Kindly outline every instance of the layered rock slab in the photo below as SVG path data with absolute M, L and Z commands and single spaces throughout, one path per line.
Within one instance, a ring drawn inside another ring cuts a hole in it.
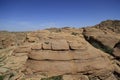
M 107 77 L 105 74 L 112 73 L 112 74 L 109 78 L 108 76 L 108 80 L 116 80 L 114 75 L 113 71 L 119 71 L 119 67 L 114 70 L 114 66 L 115 67 L 112 62 L 108 57 L 110 57 L 110 56 L 103 52 L 95 48 L 85 41 L 85 40 L 82 34 L 82 31 L 78 29 L 79 30 L 70 29 L 66 29 L 62 30 L 61 28 L 61 32 L 50 32 L 46 30 L 42 31 L 28 32 L 26 36 L 26 34 L 18 34 L 18 36 L 21 35 L 24 37 L 17 37 L 14 33 L 12 39 L 6 39 L 10 37 L 8 37 L 5 39 L 1 38 L 0 42 L 0 46 L 1 48 L 5 46 L 3 43 L 5 44 L 10 43 L 9 45 L 6 45 L 6 47 L 9 46 L 16 46 L 16 47 L 11 54 L 13 54 L 13 55 L 8 57 L 10 58 L 5 60 L 6 64 L 7 65 L 3 64 L 3 68 L 2 66 L 1 71 L 4 69 L 3 73 L 4 72 L 6 68 L 5 67 L 9 68 L 15 71 L 20 69 L 21 68 L 27 68 L 24 70 L 28 70 L 30 72 L 28 73 L 25 71 L 21 70 L 19 70 L 24 72 L 25 76 L 27 75 L 28 76 L 35 75 L 34 73 L 39 74 L 39 73 L 48 75 L 52 75 L 52 74 L 56 76 L 59 75 L 63 75 L 63 77 L 64 79 L 66 79 L 70 80 L 71 78 L 76 79 L 78 79 L 77 76 L 73 77 L 73 76 L 74 74 L 77 75 L 82 74 L 87 75 L 86 78 L 79 78 L 82 79 L 88 79 L 87 76 L 91 75 L 98 78 L 92 78 L 94 79 L 99 79 L 98 77 L 102 76 L 100 75 Z M 119 39 L 119 37 L 111 38 L 114 36 L 116 36 L 116 34 L 109 32 L 104 31 L 96 29 L 97 28 L 92 29 L 88 30 L 87 29 L 88 33 L 86 31 L 86 36 L 87 34 L 89 39 L 89 35 L 95 39 L 98 39 L 98 41 L 104 41 L 103 44 L 106 45 L 107 45 L 113 48 L 114 47 L 114 51 L 117 55 L 115 56 L 118 56 L 119 50 L 119 46 L 114 46 L 116 43 Z M 69 76 L 65 77 L 67 76 L 64 77 L 64 75 L 68 75 L 66 74 L 70 74 L 72 77 Z M 13 37 L 16 37 L 15 40 L 12 41 Z M 102 80 L 106 79 L 101 77 L 100 79 Z M 3 41 L 4 39 L 5 41 L 5 42 Z M 28 75 L 30 73 L 31 75 Z M 106 38 L 108 39 L 103 39 Z M 19 40 L 20 38 L 20 42 Z
M 29 59 L 30 58 L 27 62 L 27 67 L 30 68 L 33 73 L 40 72 L 46 72 L 48 74 L 59 75 L 66 74 L 70 73 L 68 74 L 86 73 L 96 74 L 100 72 L 101 71 L 105 71 L 103 72 L 109 71 L 113 71 L 113 67 L 111 61 L 109 60 L 107 55 L 106 55 L 101 51 L 92 47 L 92 46 L 87 43 L 85 44 L 87 44 L 87 48 L 84 50 L 76 50 L 78 49 L 71 51 L 73 50 L 66 51 L 62 50 L 64 51 L 45 50 L 35 51 L 30 52 L 30 54 L 28 54 Z
M 104 45 L 110 47 L 110 48 L 114 48 L 115 44 L 118 43 L 119 39 L 120 41 L 120 35 L 113 32 L 106 31 L 102 30 L 92 27 L 93 28 L 85 28 L 83 33 L 87 40 L 90 40 L 91 38 L 97 41 L 98 41 Z
M 112 70 L 111 66 L 108 65 L 110 65 L 110 63 L 106 62 L 101 58 L 96 58 L 98 59 L 88 60 L 77 60 L 71 61 L 73 60 L 69 61 L 42 61 L 28 60 L 28 64 L 26 65 L 28 65 L 30 69 L 32 69 L 33 72 L 47 72 L 49 74 L 58 74 L 56 75 L 60 74 L 58 75 L 64 74 L 71 73 L 69 74 L 74 74 L 78 72 L 85 73 L 95 73 L 100 70 L 105 70 L 105 71 L 109 70 L 108 71 Z M 108 66 L 110 67 L 108 69 Z M 102 64 L 97 64 L 100 63 Z

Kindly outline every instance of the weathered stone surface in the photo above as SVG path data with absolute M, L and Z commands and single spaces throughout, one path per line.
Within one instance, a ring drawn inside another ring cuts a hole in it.
M 0 73 L 6 73 L 9 69 L 2 67 L 0 67 Z
M 104 74 L 99 75 L 99 79 L 102 80 L 117 80 L 117 78 L 112 74 L 114 73 L 108 72 L 106 73 L 102 73 Z
M 69 50 L 69 46 L 66 40 L 62 39 L 60 40 L 52 40 L 52 50 L 60 51 L 61 50 Z
M 115 63 L 117 64 L 114 65 L 114 71 L 119 74 L 120 74 L 120 68 L 119 64 L 120 62 L 119 61 Z M 119 63 L 118 64 L 118 62 L 119 62 Z
M 31 48 L 33 50 L 41 50 L 42 48 L 42 44 L 40 43 L 36 43 L 32 45 Z
M 69 73 L 71 74 L 79 72 L 80 73 L 91 73 L 96 75 L 97 74 L 102 71 L 104 72 L 109 71 L 113 71 L 114 69 L 112 65 L 110 64 L 112 64 L 108 58 L 108 55 L 107 55 L 103 52 L 99 50 L 94 48 L 86 42 L 86 44 L 88 48 L 84 50 L 72 51 L 56 51 L 46 50 L 36 51 L 32 51 L 28 56 L 28 57 L 33 60 L 28 60 L 27 63 L 28 68 L 29 68 L 34 72 L 47 72 L 47 74 L 51 74 L 58 75 Z M 41 65 L 40 67 L 38 66 Z
M 23 45 L 18 47 L 13 51 L 16 53 L 29 53 L 31 50 L 31 45 Z
M 115 56 L 120 58 L 120 42 L 116 44 L 114 48 L 114 52 L 113 53 Z
M 15 53 L 14 56 L 22 56 L 20 57 L 24 56 L 27 56 L 29 54 L 27 53 Z
M 38 42 L 40 40 L 36 37 L 27 36 L 28 40 L 28 42 L 33 42 L 31 43 L 35 42 Z
M 82 41 L 78 42 L 79 41 L 70 41 L 68 42 L 71 50 L 83 50 L 87 48 L 87 47 L 86 43 L 82 43 Z
M 37 73 L 34 73 L 35 75 L 30 74 L 32 75 L 27 75 L 25 76 L 25 80 L 42 80 L 42 79 L 47 77 L 47 76 Z
M 118 80 L 112 73 L 110 76 L 103 80 Z
M 113 32 L 118 33 L 120 33 L 120 20 L 105 20 L 107 21 L 103 21 L 99 24 L 94 27 L 97 27 L 99 29 Z
M 48 60 L 46 59 L 51 60 L 69 60 L 74 59 L 74 58 L 71 53 L 63 51 L 62 52 L 52 51 L 34 51 L 30 53 L 29 56 L 31 59 L 38 60 Z
M 87 76 L 83 75 L 63 75 L 63 80 L 89 80 L 89 78 Z
M 29 55 L 30 58 L 36 60 L 48 60 L 46 59 L 51 60 L 75 60 L 73 59 L 77 60 L 75 59 L 80 60 L 88 59 L 100 57 L 103 56 L 98 53 L 94 54 L 95 53 L 90 54 L 92 53 L 81 51 L 83 52 L 75 51 L 76 52 L 70 51 L 59 51 L 61 52 L 55 51 L 46 51 L 42 50 L 44 51 L 32 51 Z
M 48 40 L 44 41 L 42 44 L 42 48 L 45 50 L 51 50 L 52 44 L 51 46 L 51 42 Z
M 42 40 L 47 39 L 47 38 L 50 33 L 48 30 L 40 30 L 36 31 L 27 33 L 27 38 L 28 42 L 34 43 L 35 42 L 40 42 Z
M 22 80 L 23 78 L 27 80 L 33 79 L 37 80 L 41 79 L 41 76 L 35 76 L 38 75 L 43 75 L 47 77 L 56 76 L 63 76 L 63 80 L 93 80 L 115 80 L 119 79 L 120 69 L 120 64 L 119 60 L 120 56 L 119 54 L 120 50 L 120 46 L 118 40 L 119 42 L 120 38 L 119 30 L 117 30 L 119 25 L 118 26 L 115 22 L 115 25 L 110 23 L 110 25 L 108 25 L 109 21 L 107 24 L 106 22 L 103 24 L 104 28 L 101 27 L 101 25 L 97 25 L 97 27 L 93 27 L 82 29 L 66 28 L 51 30 L 43 30 L 27 32 L 18 33 L 16 32 L 0 32 L 0 75 L 3 74 L 7 75 L 5 79 L 16 80 Z M 103 47 L 110 47 L 111 51 L 114 47 L 114 53 L 113 51 L 114 56 L 101 51 Z M 93 44 L 89 41 L 92 41 L 95 45 L 99 46 L 93 42 L 98 42 L 102 47 L 98 46 L 101 48 L 97 49 L 88 43 Z M 112 24 L 116 29 L 113 29 Z M 8 47 L 13 48 L 11 49 L 7 49 Z M 107 25 L 107 29 L 106 27 L 105 29 L 105 25 Z M 14 48 L 10 47 L 14 45 Z M 89 76 L 89 79 L 88 78 L 87 76 Z M 92 78 L 90 78 L 91 75 Z
M 118 48 L 114 48 L 114 52 L 113 53 L 115 56 L 120 58 L 120 49 Z
M 93 28 L 85 28 L 84 32 L 84 36 L 87 37 L 88 40 L 91 38 L 102 43 L 102 44 L 111 48 L 113 48 L 116 43 L 120 40 L 120 35 L 112 32 L 106 32 L 99 29 Z
M 1 32 L 0 33 L 0 47 L 1 49 L 5 48 L 16 45 L 17 43 L 16 42 L 16 38 L 15 34 L 8 32 L 3 32 L 5 31 Z
M 25 65 L 26 62 L 28 57 L 26 56 L 24 56 L 20 57 L 12 56 L 5 60 L 6 64 L 2 67 L 4 67 L 15 70 L 21 68 Z
M 9 77 L 10 78 L 6 80 L 23 80 L 25 75 L 22 73 L 18 73 L 20 72 L 12 74 L 15 76 Z
M 36 35 L 38 33 L 34 32 L 31 32 L 27 33 L 27 41 L 29 42 L 33 42 L 31 43 L 35 42 L 38 42 L 39 40 L 38 36 L 37 38 Z
M 26 33 L 24 32 L 17 32 L 13 33 L 15 34 L 17 41 L 16 40 L 17 44 L 18 45 L 22 45 L 26 40 Z
M 110 71 L 112 70 L 112 66 L 107 67 L 109 66 L 107 65 L 110 65 L 110 62 L 107 61 L 107 59 L 99 58 L 92 58 L 94 59 L 84 60 L 77 60 L 73 61 L 75 60 L 65 61 L 42 61 L 28 60 L 27 65 L 28 67 L 32 69 L 33 72 L 39 72 L 37 71 L 44 72 L 48 72 L 48 74 L 53 74 L 53 73 L 58 75 L 58 74 L 73 73 L 81 72 L 86 73 L 86 72 L 89 73 L 95 73 L 100 70 L 106 70 L 104 71 L 109 70 L 107 71 L 111 70 Z M 40 64 L 40 68 L 39 66 Z

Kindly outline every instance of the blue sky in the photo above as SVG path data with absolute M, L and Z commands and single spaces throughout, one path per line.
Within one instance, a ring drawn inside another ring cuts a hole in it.
M 120 20 L 120 0 L 0 0 L 0 30 L 17 31 L 25 31 L 43 29 L 53 27 L 63 27 L 67 26 L 78 27 L 91 26 L 99 23 L 104 20 L 112 19 L 113 20 L 115 19 Z

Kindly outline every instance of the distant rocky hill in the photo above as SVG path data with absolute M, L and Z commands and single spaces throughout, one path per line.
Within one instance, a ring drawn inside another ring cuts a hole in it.
M 106 20 L 97 25 L 85 28 L 81 28 L 79 29 L 66 27 L 62 28 L 54 28 L 43 30 L 24 32 L 13 32 L 1 31 L 0 34 L 0 80 L 120 80 L 120 20 Z
M 107 29 L 112 31 L 116 33 L 120 33 L 120 20 L 113 20 L 115 21 L 111 20 L 108 20 L 104 21 L 99 24 L 95 26 L 93 27 L 95 27 L 102 30 L 107 30 Z

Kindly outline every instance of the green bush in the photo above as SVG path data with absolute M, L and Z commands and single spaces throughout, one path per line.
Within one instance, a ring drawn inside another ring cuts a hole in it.
M 63 76 L 52 76 L 54 77 L 43 78 L 40 80 L 63 80 L 62 77 Z
M 4 76 L 2 75 L 0 75 L 0 80 L 3 80 L 4 78 Z
M 61 29 L 56 29 L 56 32 L 61 32 Z
M 45 44 L 49 44 L 49 42 L 44 42 Z
M 75 36 L 79 34 L 78 33 L 74 32 L 73 32 L 70 34 Z

